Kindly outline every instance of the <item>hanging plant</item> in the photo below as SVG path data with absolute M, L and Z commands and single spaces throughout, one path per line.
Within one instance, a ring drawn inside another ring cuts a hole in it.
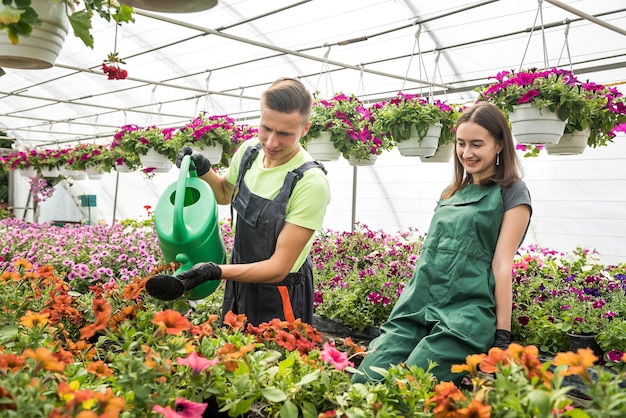
M 306 143 L 312 138 L 318 137 L 320 133 L 325 131 L 330 133 L 331 141 L 347 160 L 352 157 L 358 160 L 368 160 L 371 156 L 379 155 L 390 148 L 390 142 L 388 138 L 375 132 L 373 125 L 375 119 L 372 108 L 367 108 L 356 96 L 339 93 L 329 100 L 319 99 L 314 102 L 310 119 L 312 123 L 306 136 L 302 137 L 302 143 L 306 148 Z

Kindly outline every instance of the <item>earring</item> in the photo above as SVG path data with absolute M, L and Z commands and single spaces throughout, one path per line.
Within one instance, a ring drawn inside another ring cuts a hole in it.
M 496 160 L 495 165 L 498 166 L 500 165 L 500 152 L 498 152 L 496 156 Z

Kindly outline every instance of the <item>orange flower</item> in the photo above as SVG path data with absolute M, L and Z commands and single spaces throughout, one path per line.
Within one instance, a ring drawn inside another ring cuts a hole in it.
M 169 309 L 164 311 L 155 313 L 152 320 L 152 323 L 158 325 L 160 331 L 166 334 L 181 335 L 183 331 L 191 328 L 191 322 L 179 312 Z
M 18 268 L 22 267 L 23 269 L 28 270 L 32 269 L 32 265 L 28 260 L 24 258 L 20 258 L 13 263 L 14 267 Z
M 0 354 L 0 370 L 16 372 L 22 367 L 25 361 L 24 357 L 12 353 L 10 354 Z
M 34 313 L 28 310 L 25 315 L 20 318 L 20 325 L 21 325 L 27 328 L 40 327 L 44 327 L 48 322 L 50 315 L 49 313 Z
M 53 277 L 54 275 L 54 266 L 50 265 L 44 265 L 36 269 L 36 272 L 40 275 L 44 277 Z
M 134 300 L 138 299 L 140 295 L 142 290 L 145 289 L 145 284 L 149 277 L 142 278 L 138 277 L 134 277 L 132 281 L 125 286 L 122 292 L 123 298 L 127 300 Z
M 455 417 L 462 418 L 490 418 L 491 406 L 482 404 L 481 402 L 475 399 L 472 399 L 469 404 L 468 407 L 459 409 L 456 412 Z
M 22 279 L 21 275 L 17 272 L 11 272 L 5 271 L 0 275 L 0 279 L 4 282 L 11 281 L 19 281 Z
M 499 366 L 506 365 L 510 362 L 507 359 L 506 351 L 496 347 L 494 347 L 489 350 L 488 355 L 483 358 L 480 364 L 480 370 L 486 373 L 495 373 L 499 370 Z
M 95 317 L 98 318 L 106 316 L 107 318 L 107 322 L 112 312 L 112 308 L 110 304 L 107 300 L 103 299 L 94 299 L 92 305 L 92 309 Z
M 578 375 L 588 381 L 592 381 L 587 371 L 587 369 L 593 366 L 598 359 L 598 357 L 594 355 L 592 350 L 588 348 L 583 349 L 578 349 L 576 353 L 571 352 L 561 353 L 557 353 L 554 359 L 553 364 L 557 366 L 564 365 L 568 366 L 567 370 L 561 373 L 561 376 L 574 375 Z
M 95 335 L 97 331 L 105 329 L 109 319 L 109 315 L 102 315 L 96 316 L 96 320 L 94 324 L 88 325 L 80 329 L 80 335 L 81 339 L 86 339 L 90 338 Z
M 481 362 L 486 356 L 484 353 L 479 354 L 468 355 L 466 358 L 466 364 L 460 365 L 453 365 L 451 369 L 452 373 L 457 373 L 468 372 L 473 376 L 477 376 L 478 372 L 478 366 Z
M 99 377 L 106 377 L 113 376 L 113 372 L 103 361 L 99 360 L 97 361 L 91 362 L 87 364 L 86 369 L 88 372 L 94 374 Z
M 275 340 L 278 345 L 284 348 L 289 351 L 293 351 L 296 347 L 296 337 L 283 330 L 279 330 Z
M 246 314 L 241 314 L 235 315 L 232 311 L 228 311 L 224 317 L 224 321 L 223 322 L 225 326 L 229 326 L 234 331 L 242 330 L 247 320 Z
M 114 330 L 117 330 L 118 325 L 122 322 L 127 319 L 131 319 L 135 317 L 138 309 L 137 305 L 129 305 L 131 306 L 126 306 L 120 309 L 121 310 L 112 316 L 109 322 L 109 327 Z
M 45 370 L 55 372 L 61 372 L 65 369 L 65 364 L 57 360 L 52 353 L 48 349 L 43 347 L 38 347 L 35 351 L 28 349 L 24 350 L 23 355 L 28 358 L 34 359 L 38 363 L 36 367 L 38 368 L 42 368 Z
M 435 386 L 435 395 L 426 401 L 427 405 L 434 403 L 435 407 L 433 410 L 435 418 L 443 418 L 450 417 L 452 412 L 456 411 L 456 405 L 457 403 L 466 399 L 465 395 L 459 390 L 453 382 L 441 382 Z

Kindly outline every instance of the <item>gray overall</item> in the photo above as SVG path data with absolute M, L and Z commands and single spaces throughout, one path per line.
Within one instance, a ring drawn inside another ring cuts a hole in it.
M 326 172 L 320 163 L 313 161 L 306 162 L 295 170 L 288 173 L 278 194 L 273 200 L 266 199 L 252 193 L 246 185 L 244 178 L 247 171 L 258 156 L 261 144 L 246 150 L 241 162 L 231 202 L 231 210 L 237 211 L 237 218 L 231 263 L 236 264 L 250 263 L 269 259 L 275 251 L 277 239 L 285 223 L 287 203 L 296 184 L 308 169 L 316 167 Z M 245 314 L 249 323 L 256 325 L 277 318 L 290 321 L 300 318 L 303 322 L 311 323 L 313 315 L 313 276 L 311 259 L 308 257 L 297 273 L 289 273 L 285 279 L 276 284 L 261 284 L 227 281 L 222 308 L 222 315 L 230 311 L 236 314 Z

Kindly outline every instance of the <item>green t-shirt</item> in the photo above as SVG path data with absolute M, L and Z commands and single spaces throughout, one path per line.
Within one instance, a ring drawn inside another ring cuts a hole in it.
M 298 181 L 287 204 L 285 222 L 317 231 L 322 229 L 323 221 L 330 198 L 330 190 L 327 178 L 321 170 L 314 168 L 305 171 L 303 178 Z M 245 183 L 252 193 L 270 200 L 275 198 L 283 184 L 287 172 L 295 170 L 304 163 L 313 159 L 303 148 L 290 160 L 281 166 L 270 168 L 263 167 L 264 154 L 261 148 L 258 156 L 246 174 Z M 225 175 L 226 180 L 234 185 L 236 182 L 242 157 L 246 149 L 250 146 L 254 147 L 259 142 L 256 138 L 247 141 L 242 144 L 233 157 Z M 298 271 L 309 253 L 314 237 L 312 237 L 303 250 L 291 271 L 294 272 Z

